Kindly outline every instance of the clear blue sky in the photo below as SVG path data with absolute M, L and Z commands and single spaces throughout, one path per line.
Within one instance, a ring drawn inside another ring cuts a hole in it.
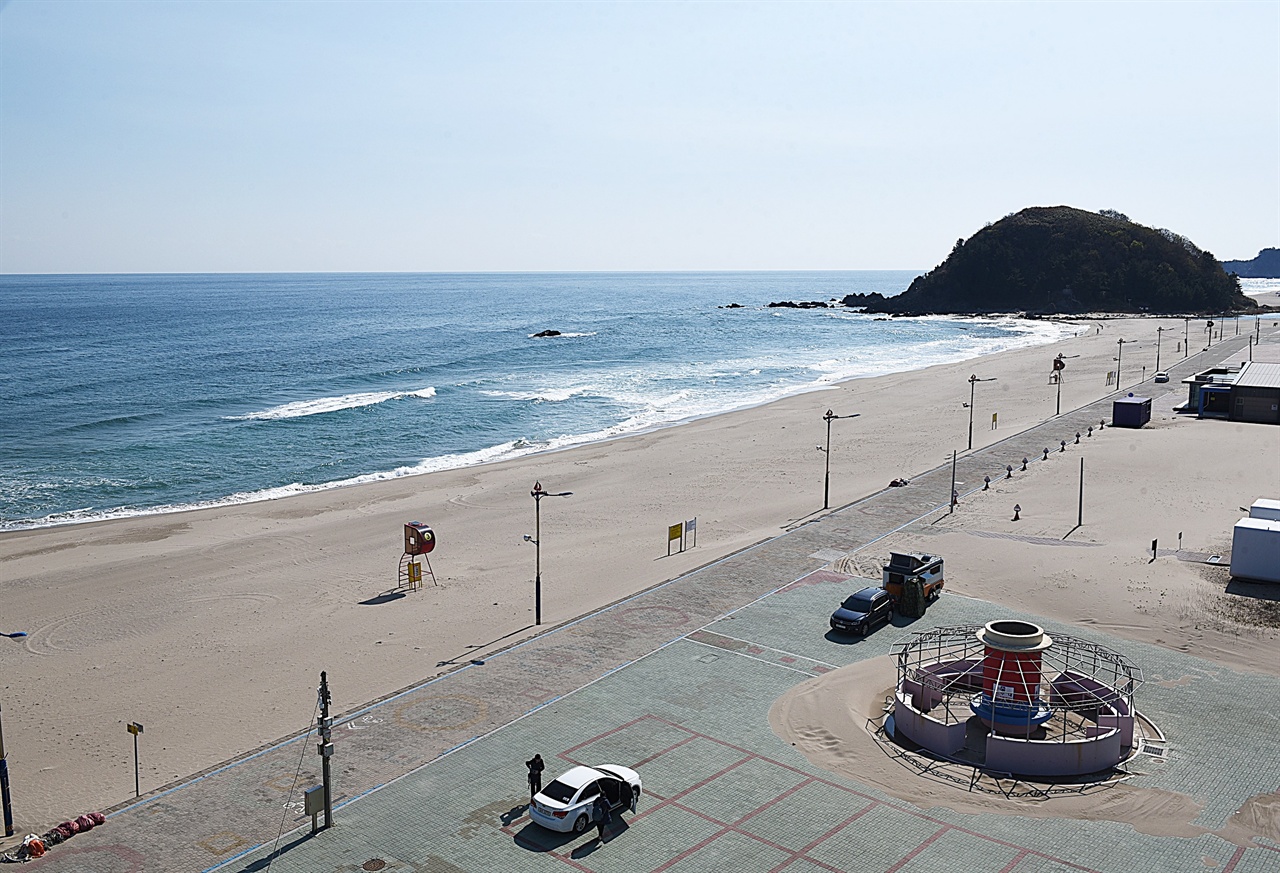
M 1245 258 L 1280 242 L 1280 2 L 768 3 L 61 2 L 12 0 L 0 7 L 0 272 L 929 269 L 946 257 L 956 239 L 1027 205 L 1118 209 L 1140 223 L 1176 230 L 1222 258 Z

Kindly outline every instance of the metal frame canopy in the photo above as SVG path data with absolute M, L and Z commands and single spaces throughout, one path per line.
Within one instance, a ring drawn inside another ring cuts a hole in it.
M 1160 730 L 1139 715 L 1133 697 L 1144 681 L 1142 669 L 1116 651 L 1077 637 L 1057 633 L 1021 650 L 1035 653 L 1031 659 L 1005 656 L 1020 649 L 991 632 L 1007 625 L 1043 633 L 1038 627 L 1023 622 L 999 621 L 987 624 L 944 627 L 915 633 L 893 645 L 897 674 L 892 735 L 895 741 L 937 758 L 989 771 L 1037 777 L 1077 776 L 1108 772 L 1140 751 L 1148 737 L 1164 743 Z M 1009 729 L 1011 721 L 1017 727 L 1019 708 L 1027 710 L 1021 730 Z M 992 720 L 992 709 L 1001 711 L 1000 724 Z

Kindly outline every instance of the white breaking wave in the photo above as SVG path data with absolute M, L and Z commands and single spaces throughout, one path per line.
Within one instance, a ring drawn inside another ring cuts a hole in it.
M 540 391 L 518 391 L 484 390 L 479 391 L 480 395 L 530 402 L 564 402 L 576 396 L 580 396 L 592 393 L 592 389 L 585 387 L 577 387 L 561 389 L 551 389 Z
M 860 349 L 849 356 L 815 355 L 812 361 L 779 362 L 764 356 L 717 362 L 712 368 L 697 361 L 652 368 L 649 375 L 662 378 L 704 378 L 746 372 L 757 374 L 764 368 L 785 363 L 810 375 L 798 383 L 782 380 L 748 391 L 710 392 L 672 388 L 668 384 L 658 391 L 645 391 L 645 382 L 629 374 L 617 381 L 530 391 L 481 391 L 488 396 L 537 402 L 561 402 L 584 394 L 611 399 L 635 410 L 626 419 L 590 432 L 554 436 L 538 440 L 516 439 L 478 450 L 425 458 L 414 464 L 326 483 L 308 484 L 296 483 L 204 501 L 149 507 L 87 507 L 30 519 L 0 522 L 0 530 L 14 530 L 116 518 L 156 515 L 172 512 L 273 500 L 295 495 L 484 464 L 626 436 L 733 410 L 760 405 L 786 396 L 826 389 L 841 381 L 923 368 L 940 363 L 963 360 L 1003 350 L 1039 345 L 1077 333 L 1081 326 L 1068 322 L 1006 318 L 959 318 L 952 316 L 926 316 L 921 319 L 998 326 L 1014 334 L 997 337 L 960 336 L 913 344 L 911 360 L 904 360 L 900 349 L 891 343 Z M 290 403 L 252 414 L 230 417 L 239 420 L 278 420 L 365 406 L 402 398 L 431 399 L 437 391 L 430 387 L 410 392 L 369 392 Z
M 295 418 L 375 405 L 391 400 L 411 397 L 421 399 L 428 399 L 436 395 L 436 390 L 433 386 L 409 392 L 368 392 L 291 402 L 262 411 L 236 416 L 225 416 L 224 420 L 278 420 Z

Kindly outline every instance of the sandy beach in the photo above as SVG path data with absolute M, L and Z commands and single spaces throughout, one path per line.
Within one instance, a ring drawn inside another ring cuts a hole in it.
M 966 498 L 955 514 L 925 532 L 904 530 L 856 557 L 858 568 L 872 575 L 887 549 L 924 548 L 946 556 L 949 590 L 1247 669 L 1280 675 L 1276 601 L 1224 593 L 1226 570 L 1168 556 L 1151 563 L 1149 545 L 1208 554 L 1229 550 L 1231 526 L 1255 498 L 1280 496 L 1280 427 L 1175 418 L 1170 409 L 1186 395 L 1178 381 L 1153 386 L 1158 327 L 1164 327 L 1163 367 L 1182 361 L 1183 319 L 1081 319 L 1073 339 L 949 365 L 865 380 L 655 432 L 496 464 L 233 507 L 0 535 L 0 630 L 29 632 L 24 640 L 0 640 L 0 697 L 18 830 L 36 829 L 91 808 L 107 808 L 133 796 L 132 721 L 144 723 L 141 784 L 144 793 L 307 727 L 320 670 L 328 670 L 338 714 L 532 635 L 534 619 L 534 514 L 533 483 L 573 496 L 541 501 L 542 623 L 553 626 L 781 532 L 822 512 L 827 410 L 859 417 L 832 422 L 830 460 L 832 509 L 948 462 L 952 449 L 965 453 L 972 414 L 974 450 L 1056 415 L 1059 387 L 1048 380 L 1054 355 L 1067 359 L 1060 401 L 1064 413 L 1115 391 L 1106 381 L 1123 337 L 1123 387 L 1155 398 L 1153 422 L 1141 432 L 1112 430 L 1089 439 L 1086 524 L 1071 537 L 1094 548 L 1055 549 L 974 532 L 1062 537 L 1075 526 L 1077 470 L 1054 464 Z M 377 598 L 395 587 L 405 521 L 430 523 L 440 542 L 430 559 L 438 583 L 397 598 Z M 697 517 L 697 547 L 667 556 L 667 526 Z M 1254 359 L 1280 361 L 1280 334 L 1266 322 Z M 969 374 L 996 381 L 976 383 L 971 410 Z M 1220 363 L 1211 350 L 1203 366 Z

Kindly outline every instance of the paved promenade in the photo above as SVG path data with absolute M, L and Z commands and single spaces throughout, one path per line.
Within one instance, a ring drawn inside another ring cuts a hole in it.
M 423 873 L 553 870 L 618 871 L 975 871 L 1001 873 L 1221 870 L 1227 873 L 1280 870 L 1280 844 L 1243 849 L 1207 832 L 1194 839 L 1146 836 L 1117 823 L 959 814 L 943 808 L 923 810 L 816 767 L 771 732 L 766 717 L 772 702 L 799 681 L 886 652 L 906 632 L 1024 615 L 988 603 L 946 595 L 922 618 L 846 644 L 826 638 L 826 617 L 851 584 L 833 565 L 894 531 L 945 513 L 952 474 L 948 464 L 719 561 L 353 714 L 335 728 L 336 827 L 312 837 L 301 811 L 301 790 L 320 781 L 314 735 L 290 740 L 114 812 L 102 828 L 76 837 L 27 869 L 81 873 L 411 871 Z M 1277 790 L 1273 750 L 1280 719 L 1258 711 L 1258 700 L 1280 699 L 1280 681 L 1072 627 L 1068 633 L 1103 643 L 1142 664 L 1149 675 L 1139 705 L 1170 736 L 1169 754 L 1137 762 L 1132 784 L 1188 794 L 1206 805 L 1195 824 L 1217 830 L 1248 797 Z M 621 763 L 641 771 L 646 791 L 637 811 L 617 821 L 603 846 L 589 834 L 556 836 L 528 822 L 524 761 L 537 750 L 547 759 L 547 780 L 573 763 Z M 1073 463 L 1089 444 L 1074 445 L 1075 433 L 1110 417 L 1111 396 L 959 459 L 958 478 L 980 489 L 983 475 L 1004 477 L 1006 463 Z M 1238 359 L 1244 335 L 1172 367 L 1174 381 L 1212 362 Z M 330 666 L 330 683 L 342 684 L 341 664 Z M 1218 728 L 1225 720 L 1240 726 L 1227 737 Z M 1039 461 L 1061 439 L 1071 444 Z

